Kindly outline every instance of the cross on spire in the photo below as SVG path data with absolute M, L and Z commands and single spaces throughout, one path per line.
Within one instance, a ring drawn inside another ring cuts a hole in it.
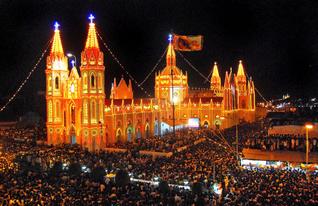
M 172 34 L 169 34 L 168 39 L 169 43 L 173 42 L 172 41 Z
M 91 13 L 90 16 L 88 18 L 90 21 L 90 23 L 93 23 L 93 21 L 95 18 Z
M 55 31 L 59 30 L 59 28 L 60 24 L 56 21 L 54 24 L 54 25 L 55 30 L 54 28 Z

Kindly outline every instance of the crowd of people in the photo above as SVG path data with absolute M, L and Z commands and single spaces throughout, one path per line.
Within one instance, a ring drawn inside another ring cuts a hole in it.
M 286 168 L 282 169 L 265 168 L 261 169 L 243 168 L 239 166 L 235 155 L 235 151 L 231 144 L 235 139 L 235 127 L 222 132 L 208 129 L 202 129 L 198 132 L 184 131 L 177 136 L 169 135 L 149 140 L 141 139 L 140 143 L 133 143 L 118 145 L 127 148 L 126 152 L 118 153 L 102 151 L 93 153 L 77 145 L 63 145 L 53 146 L 33 144 L 29 141 L 17 141 L 13 139 L 2 142 L 2 155 L 12 155 L 16 158 L 8 160 L 13 167 L 0 173 L 0 205 L 289 205 L 318 205 L 318 174 L 314 172 L 308 172 Z M 258 125 L 254 124 L 239 125 L 239 132 L 240 140 L 245 141 L 253 134 L 262 134 Z M 154 157 L 140 154 L 139 150 L 172 151 L 176 148 L 185 145 L 190 145 L 187 149 L 180 151 L 175 151 L 171 157 Z M 126 171 L 130 179 L 124 185 L 119 183 L 115 178 L 120 171 Z M 97 180 L 94 174 L 99 167 L 105 172 L 102 179 Z M 192 144 L 202 136 L 206 140 L 196 144 Z M 57 174 L 55 166 L 61 164 L 61 169 Z M 74 169 L 75 165 L 79 165 L 79 173 Z M 163 183 L 172 184 L 166 189 Z M 157 143 L 151 146 L 152 141 Z M 170 145 L 165 147 L 161 145 Z
M 150 136 L 146 138 L 138 138 L 134 141 L 121 142 L 117 142 L 114 144 L 108 144 L 107 147 L 111 147 L 127 149 L 134 149 L 151 151 L 160 152 L 173 152 L 177 150 L 179 148 L 186 146 L 193 145 L 195 141 L 196 141 L 203 137 L 204 134 L 200 134 L 198 131 L 194 130 L 186 129 L 181 129 L 183 130 L 178 130 L 175 135 L 172 133 L 168 133 L 164 135 L 160 136 Z
M 297 135 L 268 135 L 264 134 L 266 135 L 256 135 L 248 137 L 247 141 L 245 143 L 245 147 L 249 148 L 267 150 L 273 151 L 278 150 L 299 151 L 305 151 L 306 149 L 306 140 L 305 136 Z M 309 138 L 309 151 L 313 152 L 317 152 L 318 150 L 318 138 Z

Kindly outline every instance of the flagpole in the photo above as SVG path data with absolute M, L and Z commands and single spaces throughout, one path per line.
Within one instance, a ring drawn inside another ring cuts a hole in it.
M 171 90 L 172 96 L 172 111 L 173 115 L 172 113 L 173 125 L 173 136 L 175 139 L 175 112 L 174 95 L 174 86 L 173 73 L 172 56 L 172 34 L 170 34 L 169 37 L 169 43 L 171 44 L 170 49 L 170 66 L 172 86 Z

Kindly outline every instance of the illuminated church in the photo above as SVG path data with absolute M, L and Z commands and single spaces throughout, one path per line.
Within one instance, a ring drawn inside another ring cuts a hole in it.
M 115 78 L 109 95 L 105 95 L 104 74 L 105 76 L 104 55 L 99 46 L 93 18 L 90 19 L 87 38 L 81 56 L 81 63 L 79 71 L 73 63 L 72 68 L 68 68 L 68 59 L 64 52 L 60 35 L 59 24 L 55 25 L 52 47 L 48 56 L 45 70 L 46 78 L 47 126 L 47 144 L 76 143 L 93 150 L 105 148 L 109 144 L 119 141 L 133 141 L 139 138 L 146 138 L 152 135 L 162 135 L 172 130 L 173 114 L 174 108 L 176 128 L 187 127 L 189 119 L 197 119 L 201 126 L 212 128 L 218 127 L 223 128 L 231 127 L 241 120 L 252 122 L 255 118 L 255 95 L 254 84 L 251 78 L 247 78 L 241 60 L 236 74 L 231 70 L 225 74 L 225 79 L 222 86 L 217 64 L 215 63 L 213 69 L 210 88 L 193 90 L 188 87 L 188 74 L 177 67 L 176 56 L 173 46 L 169 43 L 166 55 L 166 67 L 155 75 L 155 98 L 134 98 L 132 85 L 130 79 L 127 84 L 123 76 L 118 83 Z

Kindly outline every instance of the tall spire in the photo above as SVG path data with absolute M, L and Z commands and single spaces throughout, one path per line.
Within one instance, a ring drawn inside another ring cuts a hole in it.
M 217 62 L 214 62 L 214 65 L 212 75 L 212 80 L 213 78 L 214 77 L 220 78 L 218 70 Z
M 63 47 L 61 41 L 59 26 L 60 26 L 58 22 L 55 22 L 54 27 L 55 27 L 54 31 L 54 35 L 53 40 L 51 51 L 51 55 L 55 55 L 61 57 L 65 56 L 64 55 Z
M 215 61 L 214 63 L 213 70 L 211 78 L 211 89 L 214 90 L 220 90 L 221 88 L 221 80 L 219 75 L 217 63 Z
M 245 76 L 245 74 L 244 69 L 242 64 L 242 60 L 239 60 L 239 64 L 238 69 L 237 76 Z
M 172 43 L 172 38 L 173 38 L 171 34 L 170 34 L 168 39 L 169 43 L 167 50 L 166 58 L 166 62 L 167 66 L 175 66 L 176 62 L 176 57 L 174 49 Z
M 89 17 L 90 22 L 89 25 L 89 29 L 87 38 L 85 46 L 85 50 L 86 49 L 92 48 L 99 49 L 99 46 L 96 34 L 95 23 L 93 21 L 95 18 L 91 13 Z

